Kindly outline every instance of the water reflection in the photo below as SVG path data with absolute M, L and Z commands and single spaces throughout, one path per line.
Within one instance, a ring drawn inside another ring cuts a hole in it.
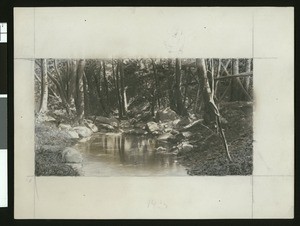
M 78 144 L 77 147 L 82 153 L 84 157 L 83 169 L 84 175 L 89 176 L 187 176 L 186 170 L 182 166 L 178 164 L 174 155 L 168 154 L 169 155 L 158 153 L 155 149 L 158 147 L 170 148 L 167 143 L 160 142 L 152 138 L 141 136 L 130 135 L 126 136 L 114 133 L 108 133 L 104 134 L 98 133 L 89 141 L 84 143 Z

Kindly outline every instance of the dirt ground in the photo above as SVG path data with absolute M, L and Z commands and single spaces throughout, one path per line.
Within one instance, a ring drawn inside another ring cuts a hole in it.
M 245 106 L 235 102 L 235 104 L 221 108 L 220 113 L 228 122 L 222 124 L 229 148 L 230 153 L 233 161 L 231 162 L 227 159 L 225 150 L 221 138 L 217 135 L 213 125 L 206 125 L 209 127 L 202 126 L 200 125 L 192 131 L 193 135 L 189 140 L 196 148 L 189 152 L 179 153 L 178 159 L 183 166 L 187 167 L 189 175 L 251 175 L 253 168 L 253 107 L 248 105 Z M 213 128 L 212 130 L 208 129 Z

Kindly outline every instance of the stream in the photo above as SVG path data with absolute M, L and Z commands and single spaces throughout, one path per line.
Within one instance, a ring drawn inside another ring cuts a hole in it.
M 174 154 L 163 154 L 156 151 L 156 147 L 170 148 L 169 144 L 165 142 L 159 141 L 154 138 L 150 138 L 145 136 L 129 135 L 125 135 L 117 133 L 95 133 L 89 141 L 77 144 L 76 148 L 82 153 L 83 161 L 81 170 L 84 176 L 188 176 L 185 168 L 178 163 Z

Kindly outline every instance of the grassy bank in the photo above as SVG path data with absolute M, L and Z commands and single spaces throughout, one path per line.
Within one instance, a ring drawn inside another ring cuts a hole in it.
M 35 176 L 77 176 L 79 175 L 78 171 L 73 168 L 69 165 L 65 164 L 62 157 L 62 152 L 64 148 L 73 146 L 76 142 L 76 140 L 70 138 L 66 132 L 60 130 L 55 126 L 48 125 L 41 123 L 36 123 L 35 128 Z
M 179 153 L 179 162 L 188 169 L 188 174 L 193 175 L 251 175 L 253 168 L 253 135 L 252 106 L 240 106 L 238 103 L 234 105 L 224 107 L 220 112 L 223 117 L 228 121 L 221 126 L 223 127 L 228 144 L 230 153 L 233 161 L 231 163 L 226 157 L 225 151 L 221 138 L 215 133 L 217 129 L 212 129 L 212 130 L 200 125 L 192 131 L 193 136 L 189 138 L 190 142 L 196 147 L 192 150 L 194 151 Z

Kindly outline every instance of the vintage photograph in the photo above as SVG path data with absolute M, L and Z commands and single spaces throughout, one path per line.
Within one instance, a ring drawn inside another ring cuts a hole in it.
M 178 176 L 201 175 L 252 175 L 253 133 L 252 117 L 253 109 L 253 86 L 252 59 L 179 59 L 153 59 L 149 58 L 133 59 L 35 59 L 35 176 Z
M 14 39 L 13 58 L 13 113 L 14 151 L 14 219 L 235 219 L 294 218 L 294 98 L 294 22 L 294 9 L 290 7 L 14 7 L 13 26 Z

